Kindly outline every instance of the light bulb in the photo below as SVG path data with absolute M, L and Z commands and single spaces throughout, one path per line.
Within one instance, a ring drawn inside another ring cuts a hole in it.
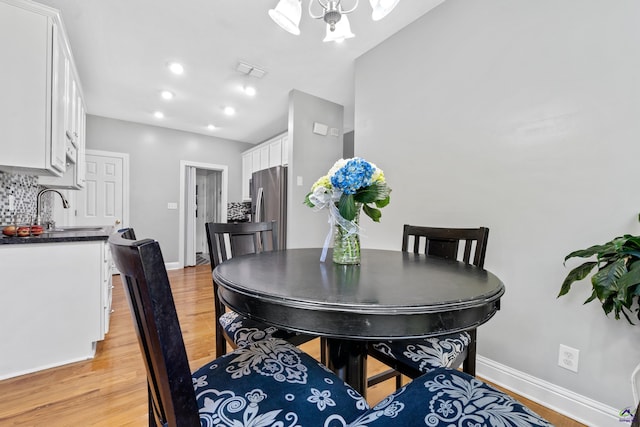
M 174 73 L 175 74 L 179 75 L 183 74 L 184 70 L 184 68 L 181 64 L 176 62 L 171 62 L 173 63 L 170 63 L 168 67 L 169 67 L 170 71 Z

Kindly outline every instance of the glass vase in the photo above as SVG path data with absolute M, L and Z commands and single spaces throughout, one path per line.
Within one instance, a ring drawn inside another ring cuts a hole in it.
M 360 248 L 359 221 L 360 209 L 358 209 L 355 217 L 352 222 L 352 226 L 346 228 L 338 224 L 335 225 L 333 254 L 333 262 L 337 264 L 348 265 L 360 264 Z

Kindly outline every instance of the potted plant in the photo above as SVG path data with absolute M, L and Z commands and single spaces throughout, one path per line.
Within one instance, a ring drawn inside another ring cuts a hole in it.
M 588 276 L 594 268 L 598 271 L 591 278 L 592 294 L 585 302 L 585 304 L 598 299 L 606 315 L 613 311 L 615 318 L 620 320 L 620 313 L 633 325 L 630 315 L 636 312 L 636 317 L 640 320 L 640 312 L 638 306 L 638 300 L 640 296 L 640 236 L 624 235 L 603 244 L 572 252 L 565 257 L 565 264 L 568 259 L 576 257 L 583 258 L 591 258 L 595 256 L 595 260 L 589 260 L 571 270 L 562 284 L 558 297 L 568 293 L 573 282 L 581 280 Z
M 621 312 L 629 323 L 633 324 L 630 315 L 637 311 L 636 317 L 640 319 L 639 301 L 640 297 L 640 236 L 634 236 L 626 234 L 601 245 L 595 245 L 588 248 L 572 252 L 566 256 L 564 262 L 574 257 L 585 258 L 591 258 L 595 256 L 595 260 L 589 260 L 571 270 L 563 282 L 558 297 L 567 294 L 574 282 L 586 278 L 594 268 L 598 271 L 591 277 L 592 294 L 583 304 L 599 299 L 606 316 L 613 311 L 615 318 L 619 320 Z M 640 402 L 639 402 L 632 421 L 631 427 L 640 427 Z

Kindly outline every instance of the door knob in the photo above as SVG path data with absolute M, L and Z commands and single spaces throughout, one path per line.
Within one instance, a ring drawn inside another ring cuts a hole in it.
M 118 225 L 122 222 L 118 219 L 116 219 L 115 222 L 116 225 Z

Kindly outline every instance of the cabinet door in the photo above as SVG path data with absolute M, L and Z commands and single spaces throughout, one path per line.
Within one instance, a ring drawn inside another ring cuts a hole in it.
M 77 149 L 78 111 L 78 92 L 76 80 L 74 74 L 70 73 L 69 77 L 67 97 L 67 109 L 66 132 L 66 137 Z
M 270 165 L 269 164 L 269 147 L 268 145 L 260 148 L 260 170 L 268 169 Z
M 282 155 L 281 164 L 284 165 L 288 165 L 288 151 L 289 147 L 288 134 L 286 134 L 282 136 L 281 140 L 282 152 L 281 150 Z
M 44 173 L 59 174 L 64 165 L 58 161 L 54 169 L 51 164 L 51 148 L 52 80 L 53 74 L 51 66 L 53 42 L 53 23 L 48 17 L 12 4 L 0 2 L 0 55 L 2 63 L 0 67 L 0 130 L 2 131 L 0 165 L 6 170 L 31 170 Z
M 250 181 L 252 173 L 252 156 L 250 152 L 248 153 L 243 153 L 242 158 L 242 200 L 250 200 Z
M 269 143 L 269 167 L 280 166 L 282 163 L 282 140 L 283 139 L 279 138 Z
M 69 61 L 65 53 L 64 42 L 59 33 L 58 29 L 55 25 L 52 27 L 53 35 L 52 58 L 52 96 L 51 127 L 50 143 L 51 157 L 51 166 L 61 172 L 66 171 L 66 138 L 67 104 L 69 101 L 67 87 L 69 80 Z
M 76 166 L 77 170 L 76 177 L 76 188 L 84 188 L 86 184 L 86 114 L 84 105 L 79 95 L 77 99 L 78 107 L 78 114 L 77 118 L 78 122 L 77 137 L 77 155 Z
M 255 172 L 261 170 L 261 154 L 259 149 L 257 149 L 251 152 L 252 158 L 252 172 Z

